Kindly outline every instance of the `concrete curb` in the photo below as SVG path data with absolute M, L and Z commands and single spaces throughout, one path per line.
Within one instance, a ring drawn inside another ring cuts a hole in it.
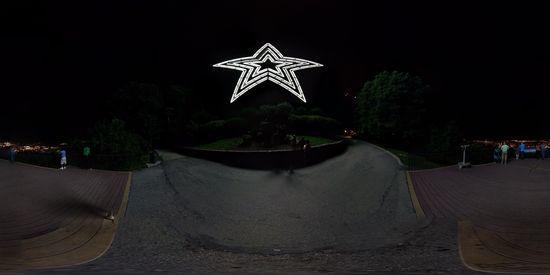
M 37 236 L 23 240 L 21 245 L 22 249 L 32 248 L 33 250 L 28 253 L 20 255 L 21 264 L 14 265 L 12 269 L 8 267 L 8 270 L 0 269 L 0 274 L 15 274 L 28 272 L 34 270 L 38 271 L 56 268 L 61 268 L 81 265 L 96 260 L 105 254 L 111 246 L 114 240 L 120 220 L 124 217 L 128 203 L 130 190 L 132 179 L 132 172 L 126 172 L 106 171 L 110 173 L 126 173 L 118 175 L 119 179 L 116 183 L 116 195 L 120 199 L 120 203 L 116 199 L 112 205 L 116 208 L 112 209 L 116 216 L 114 221 L 108 220 L 100 217 L 96 217 L 81 225 L 77 225 L 81 227 L 68 235 L 67 227 L 60 227 L 53 231 Z M 25 164 L 20 165 L 24 166 L 49 170 L 59 170 L 56 169 Z M 55 247 L 54 252 L 51 247 Z M 42 245 L 46 243 L 49 245 Z
M 404 164 L 402 162 L 400 158 L 390 151 L 384 148 L 372 143 L 368 143 L 367 141 L 367 143 L 380 150 L 383 151 L 393 157 L 398 163 L 401 168 L 406 168 Z
M 405 171 L 407 182 L 410 198 L 414 208 L 417 218 L 418 219 L 423 219 L 426 217 L 425 213 L 422 208 L 417 196 L 412 179 L 410 175 L 409 171 Z
M 93 238 L 91 241 L 100 242 L 104 242 L 106 241 L 105 248 L 101 251 L 93 258 L 78 262 L 64 265 L 59 265 L 44 267 L 40 267 L 36 270 L 42 270 L 54 268 L 64 268 L 68 267 L 81 265 L 89 263 L 98 259 L 104 255 L 108 251 L 112 244 L 115 238 L 116 233 L 120 219 L 124 216 L 126 211 L 129 195 L 132 178 L 132 172 L 127 172 L 129 173 L 122 200 L 118 210 L 116 212 L 116 217 L 114 222 L 109 221 L 104 219 L 101 227 L 97 234 Z M 85 248 L 78 248 L 74 252 L 85 254 L 90 253 L 94 253 L 89 250 Z M 108 241 L 105 240 L 107 237 Z M 94 247 L 90 248 L 93 249 Z
M 106 248 L 96 257 L 87 261 L 80 263 L 70 265 L 68 266 L 80 265 L 94 261 L 98 259 L 104 255 L 110 248 L 115 238 L 119 223 L 122 217 L 124 217 L 126 212 L 128 203 L 130 190 L 131 188 L 132 176 L 132 172 L 129 172 L 128 178 L 121 203 L 116 215 L 116 218 L 114 222 L 115 226 L 113 230 L 111 238 Z M 109 221 L 104 220 L 104 224 Z

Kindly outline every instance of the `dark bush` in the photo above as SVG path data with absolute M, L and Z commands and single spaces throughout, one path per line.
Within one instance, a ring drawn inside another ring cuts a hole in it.
M 494 147 L 490 145 L 477 144 L 473 144 L 467 148 L 466 153 L 466 161 L 475 164 L 482 164 L 492 162 L 494 161 L 493 157 L 494 151 Z M 514 155 L 514 151 L 511 147 L 509 151 L 509 158 Z M 461 150 L 460 160 L 462 160 L 462 152 Z
M 340 123 L 336 120 L 331 118 L 326 117 L 317 115 L 292 115 L 289 119 L 289 123 L 291 132 L 302 134 L 331 137 L 338 135 L 342 131 L 342 127 Z
M 142 153 L 137 154 L 100 154 L 92 155 L 91 159 L 92 167 L 97 169 L 101 169 L 123 171 L 129 171 L 143 168 L 149 159 L 149 155 Z
M 91 155 L 90 159 L 92 168 L 114 170 L 133 170 L 143 168 L 148 159 L 148 154 L 151 149 L 146 141 L 142 137 L 127 130 L 126 129 L 123 121 L 116 119 L 112 119 L 114 120 L 97 123 L 90 134 L 90 139 L 88 142 L 76 142 L 68 146 L 70 156 L 72 156 L 76 163 L 82 164 L 83 160 L 82 151 L 85 144 L 88 143 L 91 148 Z
M 458 148 L 456 150 L 446 151 L 433 152 L 433 151 L 423 153 L 419 153 L 419 155 L 424 157 L 428 160 L 432 162 L 437 163 L 442 165 L 446 165 L 455 164 L 462 160 L 462 155 L 461 150 L 460 152 Z
M 200 142 L 198 143 L 205 143 L 216 140 L 221 139 L 225 137 L 224 129 L 225 125 L 225 121 L 223 120 L 213 120 L 215 121 L 210 121 L 206 123 L 199 126 L 199 136 Z
M 205 143 L 225 138 L 239 136 L 246 132 L 247 127 L 247 123 L 245 119 L 238 117 L 230 118 L 224 120 L 216 120 L 210 121 L 204 124 L 199 126 L 199 133 L 200 143 Z
M 252 135 L 248 134 L 246 134 L 242 136 L 242 143 L 238 146 L 241 147 L 247 147 L 253 144 L 253 139 Z
M 303 107 L 296 109 L 289 103 L 285 102 L 274 105 L 263 105 L 259 107 L 251 107 L 243 109 L 235 113 L 235 117 L 225 119 L 212 120 L 198 125 L 196 144 L 203 144 L 226 138 L 231 138 L 239 136 L 248 135 L 249 139 L 244 139 L 242 147 L 251 146 L 274 147 L 284 144 L 289 134 L 305 134 L 325 136 L 331 138 L 341 133 L 341 127 L 339 122 L 331 118 L 318 115 L 312 115 Z M 318 109 L 312 109 L 314 113 L 321 113 Z M 305 113 L 302 115 L 295 115 L 294 112 Z
M 224 125 L 224 129 L 228 136 L 229 137 L 239 136 L 245 132 L 247 128 L 247 123 L 245 119 L 238 117 L 234 117 L 226 120 Z

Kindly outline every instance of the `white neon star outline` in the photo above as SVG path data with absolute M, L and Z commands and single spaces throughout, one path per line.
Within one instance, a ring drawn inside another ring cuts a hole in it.
M 304 102 L 306 102 L 306 99 L 298 80 L 294 72 L 303 69 L 323 66 L 322 64 L 307 60 L 291 57 L 284 57 L 271 43 L 267 43 L 255 52 L 253 56 L 234 59 L 226 61 L 213 65 L 215 67 L 227 68 L 241 71 L 241 75 L 234 90 L 230 103 L 232 103 L 239 97 L 257 85 L 267 80 L 275 83 L 289 91 Z M 262 68 L 261 64 L 265 63 L 268 59 L 275 64 L 275 69 L 271 68 Z

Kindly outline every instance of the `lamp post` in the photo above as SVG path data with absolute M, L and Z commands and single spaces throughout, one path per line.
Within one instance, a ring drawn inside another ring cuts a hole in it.
M 461 147 L 463 150 L 463 158 L 462 162 L 459 162 L 458 165 L 459 169 L 465 168 L 472 168 L 471 163 L 465 161 L 466 151 L 466 149 L 471 145 L 461 145 Z

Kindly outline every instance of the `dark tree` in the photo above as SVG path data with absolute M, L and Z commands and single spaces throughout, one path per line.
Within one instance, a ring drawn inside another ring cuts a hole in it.
M 426 117 L 427 111 L 425 102 L 425 98 L 429 87 L 418 77 L 406 73 L 394 71 L 393 72 L 383 71 L 372 80 L 367 81 L 358 96 L 356 111 L 359 133 L 372 140 L 389 144 L 399 147 L 408 147 L 414 144 L 426 144 L 427 128 Z
M 153 140 L 158 138 L 161 132 L 161 122 L 164 118 L 165 114 L 164 101 L 163 96 L 159 88 L 155 84 L 149 83 L 131 82 L 118 90 L 114 97 L 109 103 L 112 114 L 112 116 L 122 119 L 126 123 L 128 127 L 146 138 L 152 147 Z
M 175 145 L 191 143 L 196 133 L 195 124 L 192 120 L 192 116 L 200 110 L 207 115 L 209 114 L 199 108 L 202 104 L 191 91 L 183 87 L 176 85 L 171 85 L 162 93 L 164 97 L 163 115 L 161 119 L 161 140 L 164 145 Z
M 153 83 L 131 82 L 119 89 L 107 104 L 109 109 L 110 117 L 117 117 L 125 122 L 129 130 L 137 133 L 143 137 L 149 142 L 150 146 L 161 147 L 190 143 L 196 133 L 196 125 L 193 121 L 193 115 L 197 114 L 202 102 L 189 90 L 177 85 L 164 86 L 160 87 Z
M 104 169 L 125 170 L 130 170 L 142 168 L 147 158 L 147 154 L 150 148 L 142 137 L 126 129 L 124 121 L 115 118 L 109 121 L 98 122 L 90 132 L 90 137 L 88 142 L 92 148 L 92 156 L 95 161 L 95 167 Z M 79 155 L 82 151 L 80 146 L 76 146 L 77 151 L 75 155 Z

